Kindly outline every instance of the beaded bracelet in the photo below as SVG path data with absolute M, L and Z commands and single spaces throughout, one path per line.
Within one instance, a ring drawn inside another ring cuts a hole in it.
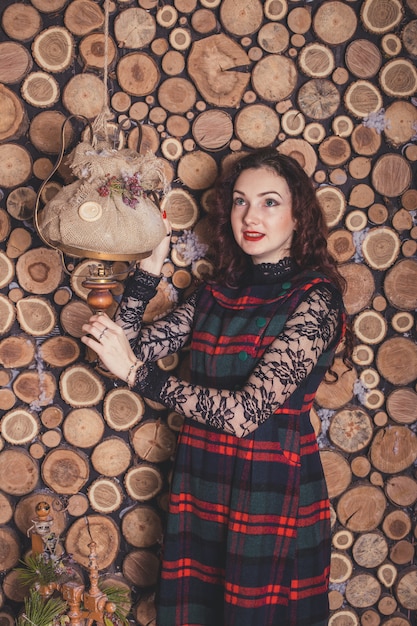
M 130 367 L 128 373 L 126 377 L 126 382 L 130 390 L 132 388 L 134 384 L 134 379 L 132 383 L 130 380 L 131 375 L 134 370 L 138 365 L 140 361 L 138 360 L 136 360 Z

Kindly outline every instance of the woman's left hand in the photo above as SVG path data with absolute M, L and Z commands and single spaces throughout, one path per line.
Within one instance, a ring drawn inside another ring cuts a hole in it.
M 114 322 L 105 314 L 102 313 L 94 315 L 89 319 L 89 323 L 83 325 L 82 330 L 87 334 L 81 337 L 81 341 L 95 352 L 105 367 L 116 376 L 125 381 L 131 369 L 132 365 L 139 362 L 130 346 L 123 329 Z

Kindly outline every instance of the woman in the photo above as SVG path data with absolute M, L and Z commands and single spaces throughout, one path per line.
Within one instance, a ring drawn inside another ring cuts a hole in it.
M 154 294 L 168 247 L 168 237 L 127 283 L 116 324 L 105 316 L 93 316 L 84 329 L 91 336 L 83 338 L 110 370 L 135 390 L 185 416 L 185 423 L 179 437 L 166 534 L 158 606 L 159 626 L 205 625 L 210 626 L 315 626 L 327 624 L 328 610 L 327 592 L 330 555 L 330 524 L 329 503 L 315 435 L 308 417 L 317 388 L 330 365 L 345 328 L 341 293 L 343 282 L 327 250 L 325 223 L 310 180 L 297 162 L 271 148 L 258 151 L 241 158 L 218 186 L 213 256 L 214 278 L 198 289 L 182 306 L 162 320 L 143 328 L 137 343 L 143 309 Z M 154 361 L 181 348 L 191 338 L 191 383 L 158 369 Z

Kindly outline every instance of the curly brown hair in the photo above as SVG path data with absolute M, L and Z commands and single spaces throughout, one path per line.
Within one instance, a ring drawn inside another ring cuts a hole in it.
M 301 269 L 312 269 L 320 271 L 331 279 L 343 293 L 346 283 L 337 268 L 336 262 L 329 252 L 327 246 L 327 226 L 312 181 L 296 160 L 289 156 L 280 153 L 274 148 L 264 148 L 245 155 L 234 162 L 217 183 L 215 208 L 211 215 L 213 240 L 215 244 L 211 255 L 215 271 L 216 281 L 231 285 L 235 285 L 250 263 L 250 257 L 241 250 L 234 238 L 230 221 L 233 193 L 236 180 L 244 170 L 267 168 L 286 180 L 291 194 L 292 202 L 292 214 L 297 226 L 290 249 L 290 255 Z

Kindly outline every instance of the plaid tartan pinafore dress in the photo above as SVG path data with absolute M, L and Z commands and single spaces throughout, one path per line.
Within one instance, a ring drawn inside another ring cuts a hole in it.
M 327 592 L 330 556 L 330 517 L 328 496 L 317 445 L 309 414 L 316 390 L 328 367 L 340 337 L 335 337 L 331 349 L 320 357 L 318 364 L 299 389 L 285 403 L 280 410 L 264 422 L 249 436 L 240 438 L 186 419 L 179 438 L 164 548 L 163 563 L 158 600 L 158 626 L 323 626 L 327 624 L 328 606 Z M 302 273 L 275 284 L 247 286 L 238 290 L 206 285 L 197 304 L 191 351 L 192 382 L 207 387 L 235 389 L 242 385 L 265 350 L 281 331 L 287 318 L 314 284 L 330 281 L 314 273 Z

